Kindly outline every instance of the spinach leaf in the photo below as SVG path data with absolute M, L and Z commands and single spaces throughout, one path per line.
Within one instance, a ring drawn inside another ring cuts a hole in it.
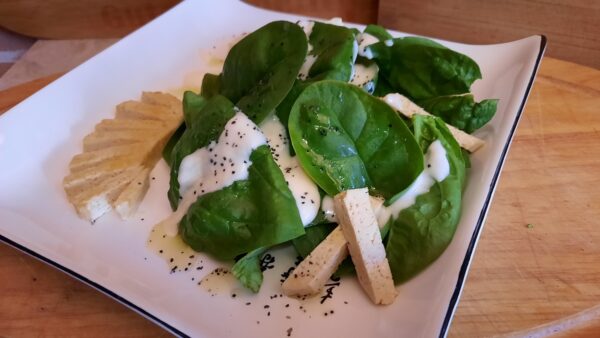
M 483 126 L 492 119 L 496 111 L 498 99 L 490 99 L 479 102 L 474 102 L 473 95 L 467 94 L 458 96 L 442 96 L 424 100 L 417 102 L 421 107 L 432 114 L 441 117 L 445 122 L 466 132 L 471 133 Z
M 232 273 L 241 283 L 241 284 L 255 293 L 259 291 L 263 281 L 263 275 L 260 263 L 261 256 L 263 255 L 267 248 L 258 248 L 248 253 L 233 265 L 232 269 Z
M 383 27 L 378 25 L 372 24 L 368 24 L 363 32 L 371 35 L 377 38 L 378 40 L 383 41 L 390 39 L 393 39 L 393 36 Z
M 355 34 L 352 30 L 345 27 L 319 22 L 315 22 L 309 38 L 309 42 L 314 48 L 308 53 L 307 57 L 315 57 L 316 59 L 304 80 L 297 79 L 292 88 L 286 97 L 276 110 L 277 115 L 282 123 L 287 127 L 290 110 L 297 98 L 304 89 L 311 84 L 317 81 L 328 79 L 344 81 L 349 81 L 352 74 L 353 65 L 356 55 L 354 55 Z
M 461 213 L 462 188 L 465 178 L 465 165 L 460 147 L 440 118 L 430 116 L 415 115 L 413 121 L 415 135 L 421 148 L 424 152 L 435 139 L 441 142 L 446 151 L 446 155 L 450 165 L 450 174 L 441 182 L 436 182 L 427 193 L 417 197 L 414 205 L 401 211 L 397 219 L 393 220 L 390 227 L 386 247 L 386 252 L 395 283 L 401 283 L 411 278 L 424 269 L 440 256 L 453 238 Z
M 175 146 L 185 131 L 187 126 L 191 125 L 193 120 L 203 108 L 207 102 L 205 98 L 190 91 L 186 91 L 184 94 L 182 103 L 183 107 L 184 123 L 181 124 L 168 141 L 163 149 L 162 155 L 165 160 L 170 166 L 172 165 L 171 158 L 171 154 Z
M 304 230 L 296 204 L 279 167 L 273 159 L 269 146 L 263 145 L 254 150 L 250 157 L 252 163 L 249 169 L 248 179 L 234 182 L 233 184 L 222 189 L 199 197 L 190 208 L 179 224 L 179 232 L 183 240 L 195 250 L 208 253 L 219 259 L 232 259 L 240 254 L 249 252 L 261 247 L 269 247 L 292 239 L 304 234 Z
M 289 130 L 293 147 L 304 170 L 328 195 L 333 196 L 342 191 L 356 188 L 369 187 L 373 194 L 389 198 L 400 192 L 410 185 L 423 169 L 423 158 L 422 153 L 411 132 L 399 116 L 384 102 L 366 93 L 358 87 L 338 81 L 320 81 L 306 88 L 298 98 L 292 108 L 289 120 Z
M 187 127 L 177 142 L 172 149 L 169 162 L 171 166 L 170 179 L 170 187 L 168 192 L 168 196 L 172 209 L 176 209 L 180 198 L 178 177 L 180 164 L 184 157 L 192 153 L 198 149 L 207 145 L 212 141 L 217 139 L 221 133 L 228 120 L 235 115 L 233 104 L 225 97 L 218 95 L 208 100 L 201 106 L 197 112 L 187 111 L 193 118 L 188 118 L 191 123 Z M 199 99 L 196 101 L 189 100 L 188 103 L 195 102 L 203 102 Z M 193 107 L 197 108 L 199 107 L 190 104 L 188 108 Z M 192 93 L 187 96 L 191 97 Z
M 183 134 L 186 129 L 185 123 L 182 123 L 175 131 L 171 137 L 169 139 L 165 145 L 162 151 L 162 156 L 169 166 L 171 166 L 172 165 L 171 160 L 172 152 L 174 147 L 177 143 Z
M 226 58 L 220 80 L 220 93 L 230 99 L 256 123 L 260 123 L 265 117 L 277 107 L 289 92 L 296 78 L 307 52 L 307 40 L 304 32 L 298 25 L 283 21 L 276 21 L 268 24 L 248 35 L 231 48 Z
M 298 254 L 304 258 L 310 254 L 329 234 L 338 224 L 332 223 L 324 224 L 310 226 L 305 229 L 305 234 L 292 240 L 292 243 Z
M 353 66 L 356 56 L 354 48 L 355 42 L 355 34 L 349 29 L 345 27 L 318 22 L 315 21 L 312 32 L 309 38 L 309 42 L 313 47 L 309 54 L 317 57 L 309 71 L 308 78 L 314 81 L 326 79 L 345 81 L 349 81 L 351 76 Z
M 392 88 L 414 100 L 419 100 L 448 95 L 461 94 L 469 92 L 471 84 L 476 80 L 481 78 L 481 72 L 475 61 L 464 55 L 449 49 L 431 40 L 417 37 L 394 38 L 394 44 L 388 47 L 384 42 L 375 43 L 369 47 L 380 69 L 380 76 L 385 78 Z
M 207 99 L 219 94 L 221 85 L 221 79 L 220 75 L 217 75 L 208 73 L 204 75 L 201 86 L 201 95 Z

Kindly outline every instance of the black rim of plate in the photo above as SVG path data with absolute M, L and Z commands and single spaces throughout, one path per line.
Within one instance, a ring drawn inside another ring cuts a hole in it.
M 544 35 L 540 35 L 541 40 L 539 53 L 526 90 L 510 132 L 509 137 L 504 147 L 485 201 L 465 255 L 458 277 L 456 285 L 447 310 L 439 336 L 444 338 L 448 332 L 467 274 L 470 263 L 486 216 L 507 154 L 512 140 L 529 95 L 545 49 L 547 40 Z M 36 252 L 1 235 L 0 240 L 13 247 L 51 266 L 113 298 L 124 305 L 146 317 L 173 334 L 182 337 L 188 337 L 188 335 L 169 324 L 137 305 L 125 298 L 101 285 L 66 267 L 41 255 Z
M 536 61 L 527 87 L 509 134 L 509 136 L 505 144 L 502 152 L 487 195 L 479 216 L 475 229 L 473 233 L 462 264 L 460 269 L 455 288 L 448 307 L 441 330 L 438 337 L 445 337 L 450 327 L 468 272 L 469 266 L 476 248 L 476 245 L 486 217 L 503 166 L 513 138 L 526 103 L 533 85 L 538 70 L 546 47 L 547 39 L 545 35 L 539 35 L 540 39 L 540 46 Z

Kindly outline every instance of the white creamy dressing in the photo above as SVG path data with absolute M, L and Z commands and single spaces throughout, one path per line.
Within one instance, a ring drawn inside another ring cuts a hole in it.
M 383 206 L 380 199 L 371 197 L 371 204 L 378 221 L 380 227 L 384 226 L 390 218 L 396 219 L 401 211 L 415 204 L 417 197 L 428 192 L 435 183 L 443 181 L 450 174 L 450 166 L 447 158 L 445 149 L 438 139 L 429 146 L 425 155 L 425 169 L 404 192 L 404 193 L 389 206 Z M 325 196 L 322 201 L 321 210 L 329 222 L 338 222 L 335 215 L 333 198 L 329 196 Z
M 178 180 L 180 184 L 180 193 L 182 198 L 176 211 L 160 223 L 168 236 L 175 236 L 178 231 L 178 224 L 190 207 L 201 195 L 223 189 L 236 181 L 247 179 L 249 166 L 251 165 L 250 156 L 253 150 L 266 143 L 266 138 L 255 124 L 241 111 L 237 110 L 236 114 L 227 122 L 217 141 L 213 141 L 206 146 L 198 149 L 193 153 L 185 157 L 180 166 Z
M 260 127 L 266 137 L 274 158 L 281 170 L 295 200 L 303 225 L 307 225 L 313 221 L 319 211 L 320 203 L 320 196 L 317 186 L 302 169 L 296 156 L 291 156 L 289 152 L 290 144 L 285 127 L 279 120 L 275 113 L 271 116 L 261 123 Z
M 310 54 L 314 48 L 310 43 L 310 36 L 312 32 L 315 22 L 307 20 L 303 20 L 296 22 L 304 31 L 306 35 L 308 42 L 307 54 L 305 59 L 299 71 L 298 78 L 305 81 L 308 76 L 310 69 L 316 60 L 318 56 Z
M 388 39 L 384 41 L 385 45 L 388 47 L 392 47 L 394 43 L 393 39 Z
M 350 83 L 357 86 L 362 88 L 371 94 L 375 89 L 375 85 L 374 80 L 378 73 L 378 65 L 374 63 L 368 66 L 360 64 L 355 64 L 353 68 L 353 75 L 350 81 Z
M 372 59 L 373 57 L 372 51 L 367 47 L 378 42 L 380 41 L 374 36 L 370 34 L 366 33 L 361 33 L 357 36 L 358 44 L 358 55 L 362 56 L 368 59 Z

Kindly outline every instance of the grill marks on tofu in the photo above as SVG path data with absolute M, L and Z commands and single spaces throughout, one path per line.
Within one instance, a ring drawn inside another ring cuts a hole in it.
M 170 137 L 182 122 L 183 118 L 181 101 L 169 94 L 157 92 L 143 92 L 141 101 L 128 101 L 118 105 L 115 119 L 104 119 L 95 127 L 94 131 L 83 139 L 83 152 L 73 157 L 69 165 L 70 174 L 65 177 L 63 185 L 69 200 L 75 207 L 80 217 L 93 221 L 114 208 L 122 218 L 132 217 L 148 189 L 150 172 L 160 158 L 162 149 Z

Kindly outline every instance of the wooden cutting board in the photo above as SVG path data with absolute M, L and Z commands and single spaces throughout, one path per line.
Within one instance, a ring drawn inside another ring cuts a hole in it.
M 545 58 L 509 154 L 449 335 L 453 337 L 482 337 L 524 330 L 565 317 L 600 304 L 600 142 L 600 71 L 555 59 Z M 30 257 L 2 244 L 0 250 L 0 336 L 77 336 L 102 337 L 109 333 L 113 336 L 168 337 L 164 331 L 111 299 Z M 582 327 L 561 333 L 566 337 L 600 337 L 600 316 L 591 316 Z M 40 88 L 42 80 L 20 86 L 17 90 L 0 92 L 0 100 L 5 106 Z

